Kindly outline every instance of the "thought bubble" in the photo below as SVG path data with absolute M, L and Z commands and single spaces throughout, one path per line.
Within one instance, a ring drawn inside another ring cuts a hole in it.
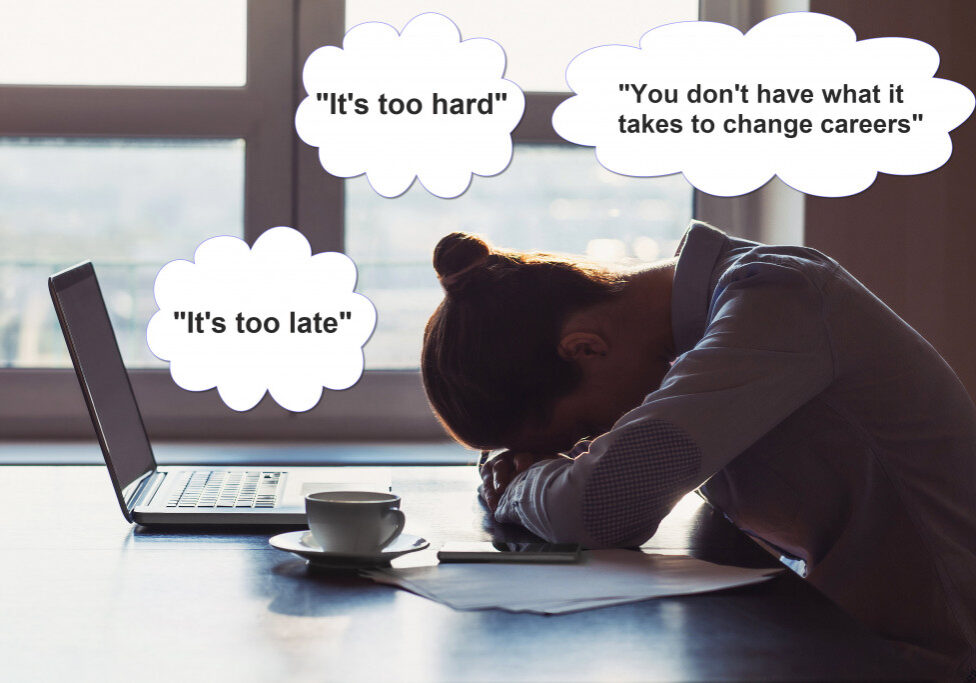
M 343 390 L 358 382 L 364 368 L 363 347 L 375 329 L 376 311 L 370 300 L 354 291 L 358 272 L 351 258 L 335 252 L 312 254 L 308 240 L 290 227 L 275 227 L 262 234 L 251 249 L 243 240 L 229 236 L 214 237 L 202 243 L 195 252 L 193 261 L 175 260 L 164 266 L 156 277 L 154 292 L 158 310 L 148 323 L 147 340 L 151 353 L 168 362 L 174 383 L 192 392 L 216 388 L 223 402 L 236 411 L 252 409 L 268 391 L 280 406 L 294 412 L 308 411 L 320 401 L 323 388 Z
M 345 178 L 365 174 L 374 190 L 385 197 L 395 197 L 406 191 L 416 178 L 433 194 L 447 199 L 461 195 L 471 183 L 471 175 L 492 176 L 504 171 L 512 157 L 511 132 L 521 119 L 524 108 L 524 95 L 516 84 L 503 78 L 506 64 L 505 52 L 496 42 L 483 38 L 461 40 L 457 26 L 443 14 L 427 13 L 413 18 L 400 33 L 387 23 L 372 22 L 357 25 L 346 33 L 342 48 L 327 45 L 314 51 L 305 62 L 303 77 L 307 97 L 299 104 L 295 120 L 297 133 L 304 142 L 319 149 L 320 164 L 332 175 Z
M 934 77 L 940 56 L 931 45 L 912 39 L 891 37 L 857 41 L 854 31 L 844 22 L 823 14 L 799 12 L 773 16 L 743 34 L 732 26 L 710 22 L 682 22 L 662 26 L 644 33 L 638 47 L 617 45 L 595 47 L 576 56 L 567 69 L 567 83 L 576 94 L 558 106 L 551 120 L 558 135 L 573 143 L 595 147 L 598 162 L 611 171 L 630 176 L 662 176 L 680 172 L 699 190 L 718 196 L 740 195 L 761 187 L 775 175 L 795 189 L 813 195 L 836 197 L 860 193 L 873 183 L 878 172 L 907 176 L 929 172 L 945 164 L 953 151 L 949 132 L 968 118 L 974 109 L 974 94 L 963 85 Z

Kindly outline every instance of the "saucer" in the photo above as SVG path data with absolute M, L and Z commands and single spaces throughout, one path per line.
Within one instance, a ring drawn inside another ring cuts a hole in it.
M 269 543 L 277 549 L 293 553 L 309 561 L 312 566 L 319 567 L 350 568 L 381 566 L 386 565 L 393 559 L 405 554 L 421 550 L 429 546 L 429 541 L 418 536 L 402 533 L 387 546 L 379 550 L 367 552 L 340 552 L 325 550 L 318 545 L 307 529 L 279 534 L 269 539 Z

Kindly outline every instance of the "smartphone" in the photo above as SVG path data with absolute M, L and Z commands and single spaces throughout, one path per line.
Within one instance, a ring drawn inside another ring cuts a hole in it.
M 510 563 L 514 562 L 529 563 L 570 563 L 578 561 L 580 557 L 580 545 L 571 544 L 496 542 L 448 542 L 438 551 L 437 556 L 441 562 L 491 562 Z

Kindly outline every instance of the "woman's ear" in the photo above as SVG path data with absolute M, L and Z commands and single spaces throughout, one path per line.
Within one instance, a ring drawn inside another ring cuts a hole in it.
M 582 362 L 606 356 L 609 349 L 608 343 L 599 335 L 591 332 L 572 332 L 563 336 L 559 343 L 558 350 L 560 357 L 567 360 Z

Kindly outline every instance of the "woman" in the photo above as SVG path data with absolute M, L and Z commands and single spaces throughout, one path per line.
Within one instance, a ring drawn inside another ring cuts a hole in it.
M 933 654 L 961 675 L 976 669 L 976 409 L 953 371 L 927 342 L 832 259 L 810 248 L 769 246 L 735 238 L 703 223 L 692 223 L 675 257 L 638 271 L 605 269 L 572 258 L 494 249 L 477 237 L 457 232 L 440 240 L 433 261 L 446 295 L 425 331 L 422 368 L 428 399 L 447 430 L 459 441 L 475 449 L 509 449 L 486 465 L 481 494 L 499 521 L 519 523 L 547 540 L 605 547 L 641 545 L 681 496 L 695 488 L 739 527 L 795 559 L 805 577 L 833 600 L 884 635 Z

